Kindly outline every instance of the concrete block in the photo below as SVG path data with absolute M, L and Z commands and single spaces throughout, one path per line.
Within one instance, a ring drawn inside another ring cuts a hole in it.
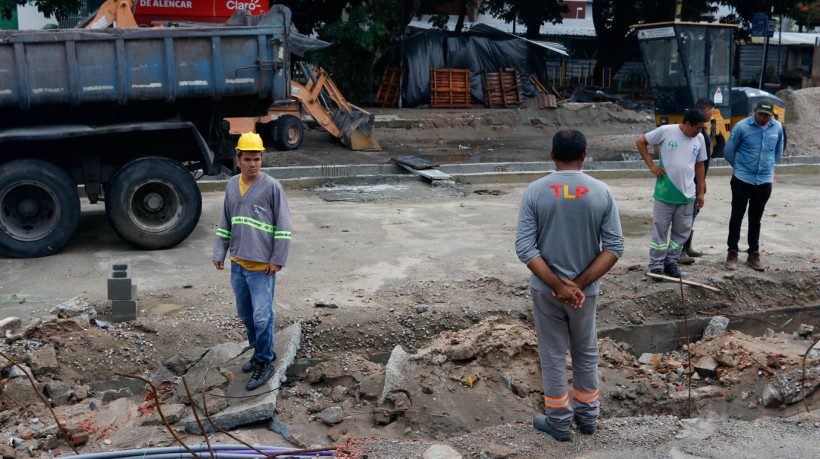
M 708 355 L 703 357 L 696 363 L 694 368 L 697 373 L 702 377 L 715 377 L 717 374 L 717 370 L 719 363 L 711 356 Z
M 112 301 L 112 320 L 115 322 L 121 322 L 125 321 L 136 320 L 137 316 L 137 285 L 133 284 L 131 287 L 131 292 L 128 299 L 116 299 Z
M 131 300 L 132 280 L 130 264 L 124 263 L 114 263 L 109 265 L 107 283 L 109 300 Z

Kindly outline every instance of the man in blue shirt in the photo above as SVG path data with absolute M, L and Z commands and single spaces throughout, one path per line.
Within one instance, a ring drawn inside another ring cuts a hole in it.
M 782 125 L 772 117 L 774 104 L 768 99 L 761 99 L 754 110 L 755 115 L 738 122 L 734 127 L 724 150 L 724 157 L 733 168 L 733 175 L 731 180 L 732 206 L 727 243 L 728 251 L 726 262 L 727 269 L 736 270 L 738 255 L 738 245 L 743 217 L 748 204 L 748 252 L 747 265 L 758 271 L 765 269 L 761 261 L 759 251 L 759 240 L 761 221 L 765 206 L 771 194 L 775 163 L 781 158 L 784 150 L 784 135 Z

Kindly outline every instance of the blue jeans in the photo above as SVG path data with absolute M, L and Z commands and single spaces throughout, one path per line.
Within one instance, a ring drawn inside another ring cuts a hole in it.
M 275 275 L 269 275 L 264 271 L 250 271 L 231 260 L 231 285 L 235 295 L 238 315 L 246 327 L 249 344 L 257 350 L 255 358 L 259 363 L 271 362 L 273 358 L 274 330 L 274 320 L 273 303 L 275 287 Z

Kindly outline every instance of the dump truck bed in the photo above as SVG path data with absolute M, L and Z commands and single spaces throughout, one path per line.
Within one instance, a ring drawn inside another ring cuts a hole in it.
M 217 104 L 223 116 L 244 116 L 264 114 L 274 100 L 287 98 L 290 89 L 288 41 L 290 28 L 289 9 L 268 12 L 265 23 L 255 27 L 153 28 L 89 30 L 81 29 L 45 31 L 0 31 L 0 125 L 5 126 L 74 122 L 95 123 L 161 119 L 166 116 L 188 118 L 210 113 Z

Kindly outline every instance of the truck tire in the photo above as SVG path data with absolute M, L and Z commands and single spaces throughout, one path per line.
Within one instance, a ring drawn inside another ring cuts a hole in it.
M 303 126 L 300 119 L 292 115 L 283 115 L 277 119 L 274 123 L 272 131 L 272 140 L 276 149 L 284 151 L 289 151 L 297 149 L 302 143 L 304 133 Z
M 77 186 L 63 170 L 52 164 L 41 160 L 31 159 L 21 159 L 4 164 L 0 170 L 0 251 L 12 257 L 21 258 L 43 257 L 55 253 L 64 246 L 76 230 L 80 215 L 80 204 Z
M 105 206 L 108 219 L 115 232 L 124 240 L 140 248 L 152 250 L 169 248 L 184 240 L 195 229 L 201 214 L 201 194 L 195 181 L 189 172 L 179 164 L 169 159 L 158 157 L 148 157 L 135 160 L 123 166 L 114 176 L 105 190 Z

